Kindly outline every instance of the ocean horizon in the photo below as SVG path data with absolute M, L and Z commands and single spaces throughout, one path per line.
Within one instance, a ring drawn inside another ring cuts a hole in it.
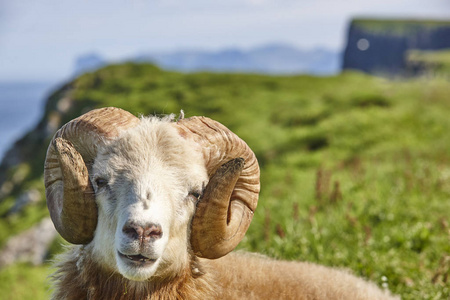
M 0 161 L 2 160 L 6 152 L 13 146 L 15 142 L 36 126 L 43 114 L 45 104 L 46 100 L 54 88 L 56 88 L 56 82 L 46 81 L 0 81 Z

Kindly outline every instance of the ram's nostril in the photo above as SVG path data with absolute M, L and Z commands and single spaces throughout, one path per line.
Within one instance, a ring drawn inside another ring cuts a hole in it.
M 124 234 L 128 237 L 132 239 L 156 239 L 162 237 L 162 229 L 160 225 L 158 224 L 150 223 L 146 224 L 143 226 L 137 224 L 133 222 L 127 222 L 124 226 L 122 230 Z
M 156 224 L 151 224 L 147 226 L 146 226 L 144 230 L 144 236 L 147 237 L 155 239 L 162 237 L 162 230 L 160 225 Z
M 140 226 L 139 226 L 132 222 L 126 224 L 125 225 L 122 230 L 124 234 L 128 237 L 132 239 L 137 239 L 143 235 L 144 229 Z

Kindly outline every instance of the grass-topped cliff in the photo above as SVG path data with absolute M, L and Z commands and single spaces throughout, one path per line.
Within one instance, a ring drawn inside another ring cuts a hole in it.
M 417 75 L 413 69 L 409 68 L 407 55 L 408 51 L 433 51 L 450 49 L 450 20 L 427 20 L 376 19 L 369 19 L 360 18 L 352 20 L 350 24 L 348 32 L 347 41 L 343 62 L 343 69 L 351 69 L 360 70 L 368 73 L 387 76 L 412 75 Z
M 17 144 L 15 153 L 8 156 L 11 162 L 3 165 L 0 185 L 2 189 L 0 208 L 0 246 L 5 245 L 8 238 L 34 225 L 47 214 L 44 197 L 11 212 L 17 200 L 25 191 L 34 189 L 43 194 L 42 170 L 46 148 L 53 132 L 64 123 L 90 109 L 107 106 L 121 107 L 137 115 L 178 113 L 182 108 L 187 116 L 204 115 L 219 121 L 241 136 L 256 153 L 261 167 L 261 196 L 253 222 L 239 248 L 263 253 L 276 258 L 317 262 L 321 264 L 347 268 L 401 295 L 403 299 L 447 299 L 450 295 L 449 283 L 450 261 L 450 117 L 450 84 L 442 80 L 425 81 L 421 79 L 395 82 L 351 72 L 334 77 L 241 75 L 203 73 L 185 74 L 163 71 L 151 65 L 125 64 L 107 67 L 96 72 L 83 75 L 53 94 L 48 101 L 45 114 L 37 128 Z M 0 270 L 0 299 L 47 299 L 48 293 L 45 278 L 50 272 L 48 265 L 34 267 L 27 264 L 15 264 Z M 57 240 L 50 249 L 50 255 L 60 251 Z

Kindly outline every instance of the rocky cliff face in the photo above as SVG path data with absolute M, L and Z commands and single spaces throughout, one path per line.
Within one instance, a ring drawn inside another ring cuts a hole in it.
M 40 164 L 46 155 L 46 147 L 42 146 L 47 144 L 55 132 L 61 125 L 64 117 L 72 105 L 70 97 L 70 92 L 73 88 L 69 84 L 54 92 L 47 101 L 44 115 L 40 121 L 34 129 L 30 131 L 15 143 L 6 153 L 3 159 L 0 163 L 0 203 L 10 192 L 9 190 L 15 185 L 11 183 L 15 170 L 22 164 L 27 163 L 32 163 L 38 160 Z M 42 164 L 36 167 L 31 165 L 29 172 L 35 171 L 39 171 L 38 176 L 42 176 Z M 16 180 L 15 183 L 16 184 L 23 180 Z
M 72 85 L 68 84 L 53 93 L 47 102 L 45 112 L 38 125 L 15 143 L 6 154 L 0 164 L 0 229 L 0 269 L 17 261 L 38 264 L 42 263 L 47 256 L 48 249 L 57 235 L 52 223 L 49 219 L 45 201 L 43 181 L 43 163 L 46 153 L 47 145 L 58 128 L 80 112 L 71 97 Z
M 394 75 L 404 75 L 407 73 L 406 62 L 406 53 L 410 50 L 437 50 L 450 48 L 450 21 L 435 21 L 397 20 L 360 20 L 352 20 L 349 30 L 347 44 L 344 55 L 343 64 L 343 69 L 354 69 L 373 74 Z

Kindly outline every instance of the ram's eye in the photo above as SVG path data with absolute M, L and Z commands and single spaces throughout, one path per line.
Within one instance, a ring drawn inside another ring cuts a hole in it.
M 193 191 L 194 192 L 190 192 L 189 195 L 190 196 L 196 199 L 197 200 L 199 200 L 200 196 L 201 198 L 201 193 Z
M 101 188 L 107 186 L 108 182 L 106 179 L 102 178 L 97 178 L 96 177 L 95 182 L 98 188 Z

